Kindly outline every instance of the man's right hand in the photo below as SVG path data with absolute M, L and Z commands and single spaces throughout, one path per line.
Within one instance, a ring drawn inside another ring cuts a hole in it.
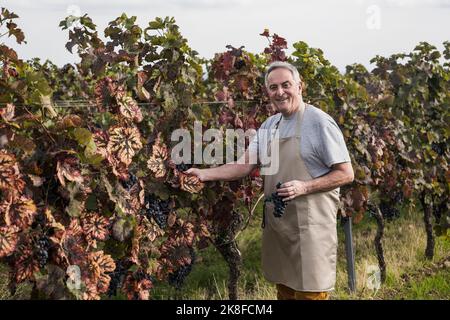
M 191 168 L 184 172 L 184 173 L 195 176 L 202 182 L 206 181 L 206 176 L 205 169 Z

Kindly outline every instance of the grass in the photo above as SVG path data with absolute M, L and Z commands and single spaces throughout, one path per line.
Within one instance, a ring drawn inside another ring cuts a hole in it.
M 358 224 L 353 226 L 353 234 L 355 249 L 355 266 L 357 277 L 357 291 L 352 294 L 348 291 L 343 229 L 338 227 L 339 242 L 336 290 L 332 294 L 331 299 L 441 299 L 450 300 L 450 244 L 436 238 L 435 258 L 431 262 L 424 258 L 426 239 L 421 214 L 404 212 L 402 217 L 386 225 L 383 243 L 387 270 L 387 280 L 378 290 L 371 289 L 368 280 L 371 268 L 377 268 L 377 260 L 373 243 L 376 231 L 376 225 L 374 220 L 366 217 Z M 227 283 L 228 275 L 228 269 L 219 254 L 212 247 L 199 252 L 200 260 L 194 267 L 183 288 L 179 292 L 167 286 L 157 286 L 153 294 L 154 299 L 180 298 L 185 299 L 228 299 Z M 260 263 L 261 241 L 260 214 L 243 233 L 239 235 L 238 241 L 243 260 L 242 274 L 239 283 L 239 299 L 255 299 L 259 300 L 276 299 L 276 291 L 273 285 L 265 280 L 262 275 Z
M 395 299 L 450 299 L 450 244 L 436 238 L 435 258 L 431 262 L 424 257 L 426 239 L 421 214 L 404 212 L 402 217 L 386 225 L 383 243 L 387 270 L 387 281 L 377 290 L 371 289 L 369 280 L 370 269 L 377 266 L 377 262 L 373 241 L 376 231 L 376 223 L 367 216 L 358 224 L 353 226 L 353 237 L 355 248 L 355 265 L 357 277 L 357 289 L 355 293 L 348 292 L 343 230 L 339 226 L 338 231 L 339 240 L 336 290 L 331 295 L 331 299 L 368 299 L 372 300 Z M 157 284 L 152 292 L 152 299 L 198 299 L 202 300 L 217 299 L 228 299 L 227 281 L 228 277 L 228 267 L 220 255 L 213 247 L 198 251 L 198 258 L 181 291 L 165 284 Z M 261 242 L 261 214 L 258 213 L 248 227 L 238 236 L 238 243 L 243 259 L 242 273 L 239 282 L 239 299 L 252 299 L 259 300 L 276 299 L 276 291 L 273 284 L 266 281 L 262 274 L 260 262 Z M 14 297 L 9 296 L 6 287 L 6 268 L 0 265 L 0 299 L 27 299 L 29 295 L 29 285 L 25 284 L 19 286 L 18 291 Z

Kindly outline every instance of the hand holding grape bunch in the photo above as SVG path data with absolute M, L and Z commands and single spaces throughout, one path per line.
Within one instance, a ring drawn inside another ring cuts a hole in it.
M 285 209 L 287 205 L 287 201 L 283 201 L 283 197 L 280 196 L 275 192 L 271 194 L 271 196 L 265 199 L 265 203 L 268 202 L 273 202 L 274 204 L 274 211 L 273 213 L 275 217 L 279 218 L 283 216 Z M 282 183 L 278 182 L 276 186 L 278 190 L 281 187 Z

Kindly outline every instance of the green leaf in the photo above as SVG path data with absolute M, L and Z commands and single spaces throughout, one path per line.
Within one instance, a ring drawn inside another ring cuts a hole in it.
M 157 17 L 154 21 L 149 22 L 149 24 L 148 29 L 153 30 L 160 29 L 164 29 L 165 26 L 164 23 L 161 18 Z
M 95 156 L 97 148 L 95 143 L 92 137 L 89 142 L 86 145 L 85 151 L 85 155 L 88 157 L 89 156 Z
M 121 242 L 123 242 L 131 237 L 132 232 L 136 224 L 136 222 L 131 216 L 125 218 L 121 218 L 116 221 L 113 226 L 112 232 L 115 239 Z
M 88 153 L 85 152 L 81 158 L 81 161 L 84 163 L 92 165 L 95 167 L 99 167 L 103 160 L 104 160 L 102 155 L 98 154 L 94 154 Z
M 92 133 L 88 130 L 84 128 L 74 128 L 72 132 L 75 139 L 79 144 L 83 146 L 87 146 L 89 143 L 93 143 Z
M 78 217 L 80 216 L 82 212 L 83 204 L 82 202 L 75 199 L 71 199 L 71 200 L 68 207 L 66 208 L 66 212 L 72 217 Z
M 10 141 L 9 144 L 12 147 L 20 149 L 27 155 L 29 155 L 33 153 L 36 147 L 36 144 L 30 139 L 21 135 L 15 135 L 13 140 Z
M 87 210 L 92 211 L 96 211 L 98 209 L 97 204 L 97 199 L 95 195 L 91 194 L 90 194 L 86 200 L 85 202 L 85 206 Z
M 116 260 L 125 257 L 127 253 L 127 248 L 128 246 L 126 242 L 119 242 L 114 239 L 111 238 L 105 242 L 104 249 L 104 251 L 111 255 L 112 258 Z

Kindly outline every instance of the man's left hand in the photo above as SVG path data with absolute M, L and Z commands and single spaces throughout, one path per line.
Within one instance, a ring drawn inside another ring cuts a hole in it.
M 283 197 L 283 201 L 288 201 L 293 199 L 299 196 L 304 195 L 308 193 L 307 186 L 307 181 L 293 180 L 288 182 L 283 183 L 279 189 L 277 189 L 277 194 L 282 197 Z

